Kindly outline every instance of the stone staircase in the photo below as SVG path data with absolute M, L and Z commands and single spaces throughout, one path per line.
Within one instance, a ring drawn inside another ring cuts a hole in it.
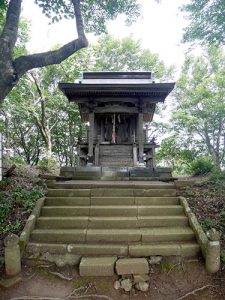
M 27 253 L 46 253 L 44 252 L 63 254 L 69 253 L 81 256 L 108 256 L 131 257 L 144 257 L 154 255 L 170 256 L 171 255 L 194 256 L 200 253 L 200 248 L 195 239 L 194 233 L 189 226 L 187 218 L 180 203 L 173 183 L 166 183 L 154 182 L 150 183 L 138 182 L 99 182 L 71 181 L 63 183 L 54 183 L 54 188 L 48 189 L 43 208 L 32 233 L 27 248 Z
M 99 164 L 100 166 L 104 166 L 111 167 L 109 166 L 128 167 L 132 167 L 133 165 L 133 150 L 132 145 L 118 145 L 112 144 L 114 145 L 100 145 L 99 158 Z

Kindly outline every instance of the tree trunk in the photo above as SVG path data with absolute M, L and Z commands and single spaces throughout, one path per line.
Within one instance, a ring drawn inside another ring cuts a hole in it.
M 21 4 L 22 0 L 10 0 L 7 13 L 5 25 L 0 36 L 0 45 L 1 49 L 0 56 L 0 103 L 4 101 L 5 98 L 8 94 L 18 82 L 21 77 L 29 70 L 54 64 L 58 64 L 79 50 L 88 46 L 88 42 L 85 36 L 83 22 L 80 10 L 80 0 L 71 0 L 74 10 L 74 14 L 76 22 L 76 27 L 78 35 L 78 38 L 65 45 L 57 50 L 30 55 L 21 56 L 13 60 L 13 50 L 17 41 L 19 21 L 21 10 Z

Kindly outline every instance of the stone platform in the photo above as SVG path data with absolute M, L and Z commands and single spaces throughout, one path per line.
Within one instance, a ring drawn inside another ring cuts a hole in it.
M 44 203 L 26 249 L 27 253 L 45 257 L 51 255 L 51 260 L 59 256 L 71 258 L 78 262 L 85 257 L 129 257 L 133 258 L 148 257 L 153 255 L 174 256 L 197 256 L 200 252 L 200 248 L 196 240 L 195 234 L 189 225 L 188 219 L 177 195 L 174 183 L 167 183 L 159 181 L 110 181 L 88 180 L 72 180 L 63 182 L 51 181 Z
M 171 168 L 167 168 L 159 167 L 155 168 L 137 167 L 117 167 L 89 166 L 84 167 L 62 167 L 60 171 L 60 176 L 65 178 L 69 178 L 75 180 L 100 180 L 107 181 L 105 180 L 128 181 L 133 181 L 131 180 L 140 181 L 155 181 L 159 180 L 168 181 L 173 181 L 172 172 Z

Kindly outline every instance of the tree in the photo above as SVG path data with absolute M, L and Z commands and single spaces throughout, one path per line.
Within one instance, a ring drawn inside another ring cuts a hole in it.
M 123 13 L 127 15 L 128 23 L 133 21 L 140 15 L 140 7 L 137 0 L 62 0 L 56 1 L 50 0 L 34 0 L 42 9 L 44 14 L 54 22 L 64 18 L 75 18 L 76 22 L 77 39 L 74 40 L 56 50 L 43 53 L 28 55 L 20 55 L 14 58 L 13 53 L 18 37 L 18 29 L 21 11 L 22 0 L 0 0 L 0 15 L 6 14 L 5 23 L 0 35 L 0 84 L 0 101 L 1 103 L 8 94 L 18 82 L 21 77 L 28 71 L 32 69 L 54 64 L 60 63 L 74 53 L 83 48 L 88 46 L 88 42 L 84 31 L 92 31 L 96 33 L 104 32 L 107 20 L 116 18 L 119 14 Z
M 62 164 L 74 165 L 76 159 L 75 152 L 75 148 L 78 141 L 78 137 L 85 135 L 85 124 L 81 123 L 78 107 L 74 104 L 69 104 L 65 96 L 58 90 L 58 81 L 73 81 L 79 77 L 79 71 L 109 71 L 152 70 L 156 73 L 156 78 L 160 80 L 166 76 L 170 76 L 172 68 L 167 68 L 157 55 L 152 53 L 148 50 L 141 48 L 140 43 L 135 41 L 130 38 L 125 38 L 121 40 L 115 39 L 110 36 L 104 36 L 95 44 L 74 54 L 59 65 L 52 65 L 39 70 L 30 71 L 23 77 L 18 85 L 9 95 L 3 106 L 2 117 L 8 125 L 8 136 L 7 140 L 9 145 L 8 148 L 16 148 L 20 149 L 20 154 L 26 162 L 35 163 L 39 158 L 56 159 Z M 21 139 L 19 141 L 18 128 L 17 123 L 22 124 L 21 128 L 25 135 L 21 135 Z M 39 144 L 34 140 L 33 135 L 35 131 L 39 139 Z M 33 141 L 34 152 L 30 151 L 30 142 Z
M 179 136 L 182 137 L 183 141 L 189 139 L 192 149 L 198 150 L 200 153 L 208 155 L 212 158 L 214 164 L 220 167 L 224 165 L 225 145 L 225 55 L 221 48 L 211 47 L 205 51 L 205 54 L 200 57 L 195 57 L 191 55 L 187 56 L 182 70 L 182 74 L 177 83 L 176 97 L 177 101 L 177 105 L 172 118 L 175 131 L 179 132 Z
M 200 41 L 202 43 L 208 42 L 215 45 L 216 44 L 224 45 L 225 39 L 225 0 L 191 0 L 189 4 L 183 6 L 183 10 L 187 13 L 190 24 L 186 29 L 184 35 L 184 42 Z

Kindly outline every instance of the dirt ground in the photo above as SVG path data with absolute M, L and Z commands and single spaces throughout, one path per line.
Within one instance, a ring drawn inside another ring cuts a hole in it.
M 150 287 L 148 292 L 142 292 L 134 290 L 128 293 L 121 290 L 115 290 L 113 284 L 118 278 L 118 276 L 110 277 L 79 277 L 78 270 L 74 267 L 70 267 L 58 268 L 54 265 L 48 263 L 25 261 L 23 262 L 22 281 L 12 288 L 5 290 L 0 288 L 0 300 L 24 299 L 28 300 L 35 299 L 35 296 L 40 296 L 36 299 L 56 300 L 85 299 L 105 299 L 112 300 L 125 299 L 173 300 L 184 299 L 189 300 L 193 299 L 204 300 L 208 300 L 212 299 L 221 300 L 225 300 L 225 272 L 221 271 L 215 274 L 207 274 L 204 268 L 204 264 L 201 258 L 197 259 L 187 259 L 183 262 L 177 258 L 164 260 L 160 265 L 152 266 L 150 272 Z M 201 289 L 194 293 L 193 290 Z M 88 296 L 90 295 L 98 295 L 96 296 Z M 65 277 L 65 279 L 59 277 Z

